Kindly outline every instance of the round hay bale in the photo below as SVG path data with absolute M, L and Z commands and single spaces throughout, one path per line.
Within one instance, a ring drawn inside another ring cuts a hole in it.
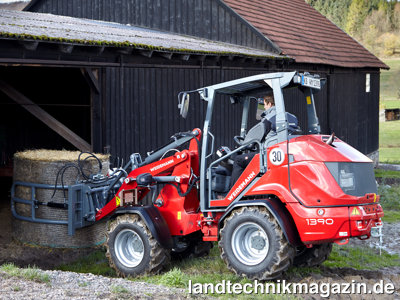
M 87 227 L 76 230 L 74 236 L 68 235 L 68 226 L 66 225 L 37 223 L 24 221 L 13 218 L 13 237 L 20 242 L 44 246 L 66 248 L 71 248 L 92 247 L 103 243 L 105 239 L 106 226 L 105 222 L 99 222 Z M 55 185 L 57 175 L 60 169 L 67 165 L 77 164 L 78 157 L 80 153 L 79 151 L 51 150 L 30 150 L 14 154 L 14 176 L 12 180 L 33 183 Z M 57 190 L 53 196 L 54 189 L 36 189 L 35 199 L 42 202 L 68 203 L 68 191 Z M 37 218 L 47 219 L 68 220 L 68 210 L 39 205 L 35 210 Z M 99 173 L 99 165 L 97 160 L 93 158 L 84 159 L 90 155 L 82 154 L 81 159 L 84 172 L 86 175 Z M 65 186 L 74 184 L 79 180 L 83 179 L 80 175 L 78 169 L 74 167 L 70 167 L 65 170 L 63 177 L 63 182 Z M 15 192 L 15 197 L 31 201 L 31 187 L 17 186 Z M 31 216 L 31 205 L 20 203 L 16 203 L 15 208 L 18 214 L 24 216 Z M 102 163 L 102 173 L 106 174 L 109 168 L 109 156 L 100 154 L 96 154 Z M 57 185 L 61 185 L 61 174 L 59 174 Z

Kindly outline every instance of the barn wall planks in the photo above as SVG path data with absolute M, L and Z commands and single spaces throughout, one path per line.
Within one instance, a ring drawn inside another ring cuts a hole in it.
M 263 70 L 245 69 L 195 69 L 183 68 L 107 68 L 103 70 L 104 81 L 106 85 L 102 103 L 106 104 L 102 127 L 105 131 L 103 147 L 109 146 L 113 155 L 127 159 L 131 153 L 138 152 L 142 154 L 168 142 L 171 135 L 177 132 L 190 130 L 197 127 L 202 128 L 207 104 L 196 95 L 191 96 L 188 118 L 184 119 L 179 116 L 177 106 L 177 96 L 180 91 L 191 90 L 220 82 L 261 73 Z M 332 132 L 362 152 L 368 154 L 378 149 L 378 103 L 379 73 L 371 73 L 371 93 L 365 93 L 365 73 L 347 72 L 328 74 L 320 71 L 321 75 L 329 79 L 325 88 L 314 96 L 322 133 L 328 134 Z M 233 147 L 233 135 L 239 135 L 242 104 L 231 105 L 228 99 L 218 96 L 215 106 L 212 131 L 216 138 L 216 146 L 225 145 Z M 289 89 L 284 91 L 286 110 L 298 116 L 300 126 L 306 135 L 307 118 L 304 95 L 297 89 Z M 250 111 L 249 126 L 255 124 L 256 105 Z
M 71 68 L 39 68 L 25 67 L 2 68 L 3 78 L 6 78 L 33 99 L 40 99 L 41 103 L 51 103 L 57 100 L 68 106 L 76 118 L 70 119 L 63 109 L 57 106 L 46 107 L 57 118 L 87 140 L 92 141 L 95 151 L 102 152 L 108 148 L 113 156 L 128 159 L 131 153 L 138 152 L 144 155 L 148 151 L 166 143 L 171 135 L 177 132 L 190 130 L 196 127 L 202 128 L 207 104 L 194 94 L 191 98 L 190 112 L 187 119 L 183 119 L 178 115 L 177 102 L 177 93 L 183 90 L 189 90 L 229 80 L 275 70 L 248 68 L 227 69 L 221 68 L 196 68 L 175 65 L 160 67 L 140 67 L 98 68 L 100 93 L 91 93 L 79 69 Z M 329 79 L 324 89 L 316 95 L 316 105 L 321 127 L 323 133 L 329 134 L 333 131 L 339 137 L 366 154 L 376 151 L 379 146 L 379 123 L 378 119 L 379 97 L 379 72 L 365 71 L 334 71 L 330 73 L 321 70 L 317 72 Z M 17 150 L 39 147 L 47 148 L 56 146 L 71 149 L 61 137 L 41 133 L 45 131 L 35 119 L 18 116 L 19 123 L 12 122 L 15 113 L 24 114 L 18 106 L 3 104 L 3 116 L 4 122 L 0 122 L 9 132 L 5 153 L 10 156 Z M 218 98 L 215 109 L 212 132 L 216 137 L 216 146 L 225 145 L 233 147 L 233 136 L 239 134 L 241 111 L 241 105 L 231 105 L 228 99 Z M 286 110 L 297 115 L 301 127 L 305 134 L 307 122 L 304 97 L 297 89 L 285 90 Z M 46 79 L 48 86 L 58 90 L 73 78 L 73 89 L 68 89 L 64 96 L 54 98 L 55 92 L 34 88 L 40 83 L 32 79 L 30 84 L 17 81 L 21 74 L 33 74 L 30 78 Z M 371 74 L 371 93 L 365 93 L 365 76 L 367 72 Z M 255 106 L 250 113 L 249 127 L 255 123 Z M 90 100 L 92 96 L 92 119 L 90 120 Z M 19 133 L 12 133 L 16 127 L 20 128 Z M 90 126 L 93 132 L 90 136 Z M 81 107 L 82 103 L 88 106 Z
M 104 147 L 109 147 L 113 156 L 127 159 L 132 152 L 139 152 L 143 156 L 146 152 L 156 148 L 168 142 L 173 134 L 180 131 L 186 131 L 196 128 L 202 129 L 206 110 L 206 102 L 200 99 L 197 94 L 191 94 L 190 109 L 186 120 L 179 116 L 177 106 L 178 102 L 177 96 L 180 91 L 187 90 L 193 90 L 203 86 L 251 75 L 258 72 L 243 70 L 193 69 L 145 68 L 108 68 L 103 70 L 104 81 L 107 86 L 103 101 L 105 114 L 103 118 L 105 134 Z M 212 131 L 216 138 L 216 145 L 224 145 L 233 146 L 232 136 L 240 134 L 240 122 L 242 110 L 241 104 L 231 105 L 228 99 L 222 99 L 218 96 L 215 107 Z M 255 116 L 255 105 L 251 113 Z

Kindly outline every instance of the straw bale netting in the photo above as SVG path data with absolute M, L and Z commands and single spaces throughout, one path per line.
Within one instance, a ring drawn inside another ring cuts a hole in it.
M 105 238 L 105 222 L 99 222 L 87 227 L 77 229 L 74 236 L 68 236 L 68 225 L 63 225 L 43 224 L 23 221 L 13 218 L 13 237 L 21 242 L 44 246 L 68 248 L 89 247 L 101 244 Z M 54 185 L 57 174 L 62 167 L 69 163 L 77 164 L 77 160 L 80 153 L 79 151 L 53 150 L 30 150 L 14 154 L 14 175 L 13 180 L 16 181 Z M 36 218 L 68 220 L 68 210 L 49 207 L 40 204 L 36 211 Z M 49 202 L 64 203 L 64 195 L 62 191 L 58 189 L 52 199 L 53 189 L 36 189 L 36 199 L 43 202 Z M 70 185 L 81 179 L 77 168 L 68 168 L 65 172 L 63 178 L 64 185 Z M 86 175 L 98 173 L 99 169 L 98 163 L 96 159 L 90 158 L 83 163 L 83 168 Z M 31 188 L 18 186 L 15 192 L 16 197 L 27 200 L 31 200 Z M 16 210 L 19 215 L 26 216 L 31 216 L 31 206 L 20 203 L 16 203 Z M 96 154 L 102 163 L 102 173 L 105 175 L 109 167 L 109 157 L 106 155 Z M 87 157 L 87 153 L 81 156 L 81 161 Z M 68 201 L 68 193 L 66 190 L 65 195 L 66 201 Z M 60 176 L 57 185 L 61 185 Z

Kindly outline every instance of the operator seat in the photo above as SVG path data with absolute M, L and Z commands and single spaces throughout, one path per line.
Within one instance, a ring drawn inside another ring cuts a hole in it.
M 265 131 L 266 126 L 265 126 L 264 122 L 261 121 L 251 128 L 246 135 L 242 143 L 243 144 L 245 144 L 253 140 L 260 142 L 262 142 L 266 134 Z

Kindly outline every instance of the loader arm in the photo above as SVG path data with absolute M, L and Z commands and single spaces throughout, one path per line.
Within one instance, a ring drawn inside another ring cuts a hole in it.
M 125 179 L 115 196 L 101 209 L 96 213 L 96 221 L 104 218 L 113 214 L 118 207 L 125 206 L 123 207 L 132 206 L 143 205 L 142 201 L 156 183 L 173 183 L 179 188 L 182 193 L 186 193 L 190 185 L 191 175 L 198 177 L 199 173 L 198 148 L 198 143 L 201 136 L 201 132 L 198 128 L 192 132 L 197 132 L 197 136 L 192 138 L 187 149 L 175 152 L 174 155 L 143 165 L 131 171 Z M 149 174 L 149 177 L 152 177 L 152 182 L 145 186 L 136 180 L 143 174 Z M 191 168 L 179 168 L 180 165 L 189 165 L 190 163 Z M 186 171 L 180 171 L 179 174 L 173 172 L 178 168 Z

